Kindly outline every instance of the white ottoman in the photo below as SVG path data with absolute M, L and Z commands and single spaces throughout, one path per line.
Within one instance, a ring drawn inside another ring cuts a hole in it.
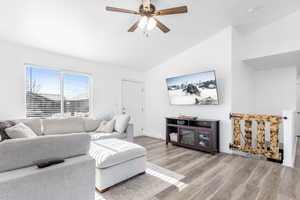
M 128 142 L 123 140 L 115 139 L 103 139 L 105 140 L 91 141 L 90 156 L 94 158 L 96 162 L 96 187 L 98 191 L 103 192 L 107 191 L 109 187 L 128 179 L 132 177 L 145 172 L 146 168 L 146 152 L 145 148 L 139 145 Z

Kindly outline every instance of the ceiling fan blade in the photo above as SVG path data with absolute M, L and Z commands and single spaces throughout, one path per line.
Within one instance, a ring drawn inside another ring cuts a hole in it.
M 111 7 L 106 7 L 107 12 L 108 11 L 117 12 L 127 13 L 132 14 L 138 14 L 140 13 L 132 10 L 131 10 L 119 8 Z
M 150 9 L 150 2 L 151 4 L 150 0 L 142 0 L 142 2 L 144 10 L 149 11 Z
M 134 32 L 138 27 L 138 25 L 140 21 L 139 19 L 132 27 L 129 27 L 131 28 L 127 31 L 130 32 Z
M 157 11 L 155 13 L 156 16 L 168 15 L 177 14 L 187 13 L 188 11 L 188 7 L 186 6 L 180 6 L 182 7 L 178 7 L 166 9 Z
M 165 33 L 167 33 L 171 30 L 170 29 L 155 18 L 153 18 L 156 22 L 157 24 L 156 25 L 159 29 Z

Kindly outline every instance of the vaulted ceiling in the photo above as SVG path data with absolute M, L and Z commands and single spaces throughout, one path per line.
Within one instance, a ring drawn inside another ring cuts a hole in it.
M 19 43 L 57 53 L 99 62 L 114 64 L 142 71 L 149 69 L 188 48 L 196 44 L 229 25 L 233 25 L 245 32 L 253 31 L 260 27 L 297 10 L 300 6 L 300 0 L 175 0 L 152 0 L 158 9 L 187 5 L 190 13 L 181 15 L 163 16 L 157 18 L 171 29 L 171 33 L 165 34 L 155 28 L 147 38 L 139 29 L 134 33 L 127 33 L 128 28 L 137 20 L 139 16 L 117 13 L 105 12 L 105 6 L 112 6 L 137 10 L 141 2 L 140 0 L 28 0 L 0 0 L 0 39 Z

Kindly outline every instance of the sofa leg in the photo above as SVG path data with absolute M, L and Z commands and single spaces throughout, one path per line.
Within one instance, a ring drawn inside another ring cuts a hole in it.
M 102 190 L 97 188 L 96 186 L 96 190 L 100 193 L 103 193 L 108 191 L 109 189 L 110 188 L 102 189 Z

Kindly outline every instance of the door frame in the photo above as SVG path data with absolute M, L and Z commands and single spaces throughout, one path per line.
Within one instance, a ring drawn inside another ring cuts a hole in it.
M 124 82 L 129 82 L 138 84 L 142 84 L 143 86 L 143 91 L 144 95 L 143 100 L 143 113 L 144 115 L 145 113 L 145 86 L 145 82 L 143 81 L 141 81 L 133 79 L 121 79 L 121 95 L 120 102 L 121 100 L 120 105 L 120 113 L 123 113 L 123 106 L 124 108 L 123 103 L 124 103 L 123 99 L 124 101 L 123 85 Z M 145 128 L 145 126 L 144 128 L 145 122 L 145 117 L 143 114 L 143 122 L 142 126 L 143 132 Z

